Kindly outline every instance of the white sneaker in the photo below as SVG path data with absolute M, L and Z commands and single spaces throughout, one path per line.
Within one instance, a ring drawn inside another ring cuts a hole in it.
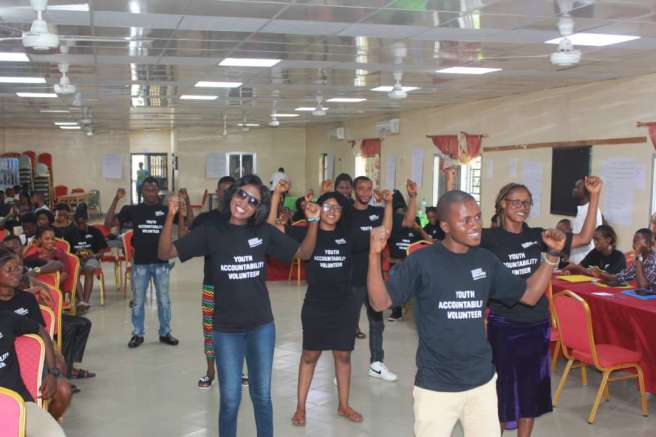
M 389 382 L 396 381 L 398 378 L 396 374 L 392 372 L 387 368 L 382 361 L 372 362 L 369 368 L 369 376 L 382 379 Z

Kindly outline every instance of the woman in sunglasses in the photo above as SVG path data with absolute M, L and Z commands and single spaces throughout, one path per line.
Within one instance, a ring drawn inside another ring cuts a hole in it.
M 549 358 L 550 329 L 547 297 L 543 296 L 534 307 L 519 303 L 512 307 L 504 306 L 501 302 L 490 300 L 487 330 L 488 339 L 492 347 L 494 361 L 498 375 L 497 386 L 499 417 L 503 429 L 515 428 L 510 424 L 516 421 L 519 437 L 530 437 L 535 417 L 552 411 Z M 483 229 L 481 237 L 481 247 L 491 250 L 515 275 L 526 279 L 538 269 L 542 260 L 542 253 L 549 251 L 542 238 L 545 229 L 530 227 L 526 224 L 533 202 L 529 189 L 523 185 L 510 183 L 501 188 L 495 202 L 495 210 L 491 228 Z M 597 209 L 602 182 L 598 177 L 586 177 L 585 184 L 591 194 L 589 213 L 580 234 L 567 234 L 564 252 L 589 243 L 593 235 Z M 560 257 L 562 253 L 550 253 L 550 255 Z
M 347 199 L 338 192 L 334 191 L 322 194 L 317 202 L 321 207 L 319 229 L 315 249 L 310 260 L 304 265 L 308 286 L 301 313 L 303 332 L 303 350 L 300 358 L 297 394 L 297 408 L 291 420 L 295 426 L 304 426 L 306 422 L 306 402 L 316 365 L 323 351 L 332 351 L 333 355 L 338 392 L 338 404 L 337 413 L 353 422 L 362 422 L 362 415 L 349 406 L 349 399 L 351 368 L 351 353 L 354 347 L 359 307 L 350 289 L 351 261 L 351 238 L 341 224 L 343 210 L 347 205 Z M 308 228 L 302 227 L 293 227 L 289 229 L 290 235 L 300 241 L 305 238 Z M 273 196 L 272 209 L 279 203 L 280 196 L 277 189 Z M 274 219 L 270 214 L 270 220 Z
M 269 295 L 266 285 L 266 256 L 289 262 L 296 256 L 302 259 L 309 259 L 313 252 L 316 241 L 319 218 L 319 206 L 308 201 L 306 212 L 309 224 L 306 236 L 300 245 L 266 222 L 271 200 L 268 189 L 257 175 L 249 175 L 238 180 L 226 191 L 223 211 L 224 217 L 204 223 L 173 243 L 171 241 L 174 216 L 180 206 L 177 197 L 171 196 L 164 228 L 160 236 L 158 254 L 162 260 L 178 256 L 183 262 L 193 257 L 208 256 L 213 267 L 213 283 L 215 292 L 214 333 L 216 361 L 220 393 L 219 437 L 236 437 L 238 411 L 241 398 L 241 379 L 244 357 L 248 368 L 250 397 L 253 403 L 258 437 L 273 437 L 273 418 L 270 392 L 275 336 L 275 330 Z

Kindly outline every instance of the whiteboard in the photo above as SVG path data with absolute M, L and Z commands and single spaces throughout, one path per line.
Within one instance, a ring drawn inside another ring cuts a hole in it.
M 123 157 L 119 155 L 108 154 L 103 156 L 102 165 L 102 176 L 107 179 L 122 179 Z
M 206 177 L 213 179 L 219 179 L 227 174 L 226 157 L 226 153 L 210 153 L 207 155 L 206 168 Z

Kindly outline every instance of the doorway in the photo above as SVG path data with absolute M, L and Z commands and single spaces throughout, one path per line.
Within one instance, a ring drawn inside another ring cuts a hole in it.
M 138 204 L 140 200 L 138 193 L 138 178 L 142 168 L 144 172 L 141 176 L 152 176 L 158 180 L 161 194 L 168 192 L 168 175 L 167 154 L 163 153 L 149 153 L 137 154 L 133 153 L 131 156 L 131 166 L 130 170 L 131 180 L 130 184 L 131 204 Z

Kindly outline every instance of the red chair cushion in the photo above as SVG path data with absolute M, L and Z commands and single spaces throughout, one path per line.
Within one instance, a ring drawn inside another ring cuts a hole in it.
M 607 344 L 597 344 L 596 346 L 597 352 L 601 366 L 607 368 L 624 364 L 639 363 L 641 360 L 641 354 L 638 352 L 626 349 L 619 346 Z M 593 364 L 591 354 L 573 349 L 572 353 L 574 358 L 587 364 Z
M 551 342 L 560 340 L 560 334 L 557 328 L 553 328 L 552 326 L 551 330 L 550 339 Z

